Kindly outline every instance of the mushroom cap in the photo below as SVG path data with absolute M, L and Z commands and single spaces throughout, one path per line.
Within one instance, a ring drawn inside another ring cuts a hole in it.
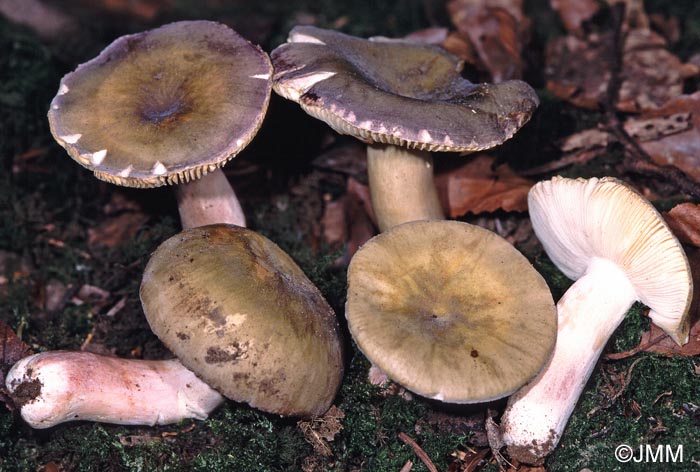
M 604 258 L 616 264 L 627 276 L 635 289 L 638 299 L 651 309 L 648 316 L 680 345 L 687 342 L 689 327 L 688 312 L 692 296 L 692 279 L 688 262 L 681 245 L 654 207 L 636 191 L 619 180 L 609 177 L 585 179 L 554 178 L 537 183 L 530 191 L 528 198 L 529 211 L 535 233 L 552 261 L 567 277 L 575 280 L 583 275 L 594 258 Z
M 329 30 L 308 26 L 296 26 L 290 33 L 288 41 L 270 53 L 274 68 L 273 88 L 279 95 L 296 102 L 309 114 L 326 122 L 339 133 L 352 135 L 364 141 L 390 144 L 431 151 L 475 151 L 493 147 L 510 138 L 528 120 L 539 103 L 537 95 L 529 85 L 517 80 L 494 84 L 474 84 L 461 77 L 462 61 L 440 48 L 408 41 L 365 40 Z
M 152 256 L 145 270 L 140 291 L 144 312 L 153 331 L 184 365 L 209 385 L 227 397 L 262 410 L 282 415 L 315 416 L 324 413 L 330 405 L 340 384 L 343 368 L 337 321 L 334 313 L 317 289 L 288 255 L 272 242 L 251 230 L 231 225 L 218 224 L 185 230 L 162 243 Z
M 94 172 L 97 177 L 115 184 L 136 187 L 152 187 L 193 180 L 224 165 L 252 140 L 263 121 L 271 91 L 271 64 L 266 54 L 225 25 L 208 21 L 184 21 L 169 24 L 156 29 L 118 38 L 95 58 L 81 65 L 62 79 L 58 93 L 51 104 L 48 116 L 52 134 L 74 160 Z
M 417 394 L 451 403 L 471 403 L 489 401 L 511 394 L 537 374 L 547 361 L 554 347 L 557 329 L 555 305 L 547 285 L 522 254 L 501 237 L 480 227 L 456 221 L 417 221 L 399 225 L 371 239 L 354 255 L 348 270 L 348 293 L 346 315 L 350 331 L 360 350 L 392 379 Z

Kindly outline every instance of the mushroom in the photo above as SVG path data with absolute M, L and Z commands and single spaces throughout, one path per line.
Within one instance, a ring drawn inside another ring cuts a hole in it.
M 9 372 L 6 379 L 6 386 L 25 421 L 33 428 L 44 429 L 66 421 L 83 420 L 132 425 L 150 425 L 175 423 L 187 418 L 203 419 L 223 401 L 223 397 L 175 360 L 151 361 L 122 359 L 85 352 L 52 351 L 32 355 L 19 360 Z
M 181 183 L 177 188 L 178 206 L 184 228 L 220 222 L 245 226 L 245 218 L 234 192 L 220 168 L 247 146 L 261 126 L 268 104 L 271 91 L 271 64 L 267 55 L 225 25 L 208 21 L 181 21 L 151 30 L 118 38 L 95 58 L 81 65 L 62 79 L 58 93 L 51 103 L 48 115 L 51 131 L 55 139 L 77 162 L 93 171 L 98 178 L 115 184 L 133 187 L 151 187 Z
M 368 143 L 367 155 L 369 180 L 374 211 L 381 231 L 407 221 L 444 218 L 433 180 L 433 162 L 430 151 L 451 151 L 470 152 L 490 148 L 507 140 L 528 120 L 540 101 L 529 84 L 517 80 L 494 84 L 473 84 L 460 76 L 463 64 L 458 58 L 437 47 L 405 41 L 364 40 L 333 31 L 309 26 L 297 26 L 290 32 L 289 39 L 270 54 L 274 68 L 273 87 L 278 94 L 297 103 L 309 114 L 327 123 L 339 133 L 351 135 Z
M 288 255 L 272 242 L 255 232 L 232 225 L 212 225 L 184 231 L 161 244 L 148 262 L 141 285 L 141 297 L 145 313 L 152 330 L 179 358 L 184 365 L 194 371 L 207 383 L 233 400 L 249 403 L 253 407 L 281 415 L 314 416 L 324 413 L 330 405 L 340 384 L 343 368 L 337 322 L 333 311 L 318 290 Z
M 554 346 L 557 326 L 554 303 L 546 283 L 522 254 L 500 236 L 477 226 L 455 221 L 416 221 L 399 225 L 371 239 L 356 252 L 349 266 L 346 316 L 350 332 L 362 353 L 393 380 L 417 394 L 449 403 L 470 403 L 490 401 L 509 395 L 537 374 L 548 359 Z
M 33 428 L 44 428 L 70 420 L 89 420 L 125 424 L 166 424 L 189 418 L 203 419 L 224 400 L 218 392 L 232 399 L 271 413 L 304 417 L 320 415 L 328 409 L 339 387 L 343 372 L 342 355 L 337 323 L 333 312 L 318 290 L 286 253 L 272 242 L 250 230 L 232 225 L 213 225 L 187 230 L 164 241 L 149 261 L 141 285 L 142 304 L 151 328 L 180 360 L 160 361 L 126 360 L 78 352 L 43 353 L 22 360 L 13 366 L 6 380 L 7 389 L 19 405 L 22 416 Z
M 688 311 L 692 293 L 692 282 L 688 263 L 681 245 L 652 205 L 633 189 L 615 178 L 571 179 L 557 177 L 537 184 L 529 192 L 529 210 L 535 232 L 551 260 L 568 277 L 576 281 L 557 303 L 559 323 L 557 342 L 551 360 L 538 376 L 510 398 L 501 423 L 503 440 L 511 456 L 524 463 L 539 464 L 556 447 L 574 407 L 608 340 L 635 301 L 640 301 L 650 308 L 649 318 L 679 344 L 687 342 L 689 330 Z

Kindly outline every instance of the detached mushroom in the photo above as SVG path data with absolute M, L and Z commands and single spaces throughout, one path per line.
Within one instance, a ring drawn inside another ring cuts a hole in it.
M 103 356 L 87 352 L 52 351 L 36 354 L 22 359 L 13 366 L 6 377 L 6 386 L 23 418 L 33 428 L 44 429 L 66 421 L 83 420 L 132 425 L 151 425 L 176 423 L 186 418 L 203 419 L 223 401 L 223 397 L 175 360 L 157 361 L 131 360 Z
M 450 151 L 469 152 L 491 148 L 510 138 L 530 117 L 539 102 L 532 88 L 522 81 L 510 81 L 497 84 L 474 84 L 461 77 L 462 61 L 440 48 L 406 41 L 364 40 L 333 31 L 307 26 L 297 26 L 291 32 L 287 42 L 270 53 L 274 68 L 273 88 L 279 95 L 296 102 L 309 114 L 327 123 L 337 132 L 350 135 L 368 143 L 368 170 L 373 206 L 381 231 L 407 221 L 444 218 L 433 180 L 433 162 L 429 151 Z
M 417 394 L 450 403 L 470 403 L 490 401 L 511 394 L 538 373 L 547 360 L 554 346 L 556 333 L 556 315 L 552 298 L 546 283 L 522 254 L 497 234 L 473 225 L 452 221 L 416 221 L 397 226 L 373 238 L 358 250 L 349 265 L 346 313 L 349 330 L 362 353 L 393 380 Z
M 7 389 L 18 404 L 23 418 L 34 428 L 46 428 L 65 421 L 88 420 L 124 424 L 167 424 L 190 418 L 203 419 L 224 400 L 219 393 L 262 410 L 282 415 L 315 416 L 324 413 L 330 405 L 340 384 L 343 370 L 341 348 L 335 315 L 318 290 L 286 253 L 270 241 L 252 231 L 232 225 L 213 225 L 190 229 L 167 240 L 154 253 L 147 266 L 140 289 L 143 307 L 152 329 L 180 360 L 164 361 L 125 360 L 85 353 L 65 352 L 42 353 L 22 360 L 13 366 L 6 380 Z
M 556 446 L 578 399 L 607 341 L 635 301 L 640 301 L 650 308 L 649 317 L 679 344 L 687 342 L 689 327 L 687 314 L 692 294 L 692 282 L 688 263 L 681 246 L 653 206 L 634 190 L 614 178 L 577 180 L 555 177 L 550 181 L 540 182 L 531 189 L 529 196 L 529 210 L 534 230 L 552 261 L 568 277 L 576 281 L 557 304 L 559 323 L 558 336 L 553 356 L 544 370 L 531 382 L 510 398 L 501 423 L 503 438 L 511 456 L 525 463 L 539 464 Z
M 224 25 L 208 21 L 182 21 L 148 31 L 118 38 L 97 57 L 81 65 L 62 79 L 57 96 L 52 101 L 48 115 L 51 131 L 55 139 L 77 162 L 93 171 L 98 178 L 115 184 L 133 187 L 152 187 L 179 183 L 177 193 L 182 224 L 185 228 L 220 222 L 245 226 L 245 218 L 234 192 L 220 168 L 247 146 L 262 125 L 271 92 L 271 65 L 267 54 Z

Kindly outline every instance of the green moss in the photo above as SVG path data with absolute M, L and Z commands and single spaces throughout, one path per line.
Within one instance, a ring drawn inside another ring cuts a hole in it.
M 688 404 L 696 400 L 700 394 L 700 380 L 695 372 L 692 358 L 666 358 L 651 354 L 644 354 L 634 368 L 630 384 L 620 398 L 607 409 L 595 410 L 603 400 L 600 392 L 605 380 L 605 374 L 599 370 L 583 395 L 569 423 L 560 445 L 546 465 L 551 472 L 566 471 L 578 471 L 585 467 L 595 470 L 616 471 L 638 471 L 659 470 L 686 471 L 697 470 L 700 453 L 700 439 L 697 435 L 698 417 L 688 413 Z M 641 445 L 669 445 L 675 450 L 679 445 L 683 446 L 683 463 L 620 463 L 615 458 L 614 451 L 620 444 L 627 444 L 635 450 Z M 623 372 L 631 367 L 632 359 L 614 365 L 614 372 Z M 629 408 L 635 401 L 641 409 L 641 416 L 632 415 Z

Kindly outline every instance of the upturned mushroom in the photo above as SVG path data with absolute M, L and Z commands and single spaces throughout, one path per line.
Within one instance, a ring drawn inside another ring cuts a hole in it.
M 81 65 L 62 79 L 58 93 L 51 103 L 48 118 L 53 136 L 75 161 L 93 171 L 98 178 L 115 184 L 141 188 L 175 184 L 182 224 L 185 228 L 221 222 L 245 226 L 245 219 L 239 202 L 221 168 L 247 146 L 261 126 L 270 99 L 272 67 L 268 55 L 223 24 L 207 21 L 181 21 L 151 30 L 118 38 L 95 58 Z
M 538 373 L 547 360 L 554 346 L 557 326 L 554 302 L 545 281 L 513 246 L 496 234 L 477 226 L 455 221 L 414 221 L 396 226 L 370 240 L 356 252 L 349 266 L 346 314 L 349 330 L 362 353 L 391 379 L 417 394 L 449 403 L 472 403 L 490 401 L 511 394 Z
M 555 350 L 545 369 L 533 380 L 510 398 L 501 423 L 503 439 L 511 456 L 524 463 L 539 464 L 556 447 L 577 401 L 608 340 L 635 301 L 640 301 L 649 307 L 651 320 L 665 331 L 678 345 L 687 342 L 689 330 L 688 311 L 692 294 L 692 281 L 688 263 L 682 247 L 653 206 L 632 188 L 614 178 L 570 179 L 557 177 L 537 184 L 529 192 L 529 210 L 534 230 L 551 260 L 568 277 L 576 281 L 557 303 L 559 326 Z
M 474 84 L 461 77 L 462 62 L 456 57 L 437 47 L 406 41 L 366 40 L 310 26 L 297 26 L 290 32 L 288 41 L 270 53 L 274 69 L 273 88 L 279 95 L 296 102 L 309 114 L 325 122 L 339 133 L 353 136 L 367 143 L 368 172 L 373 206 L 381 232 L 406 221 L 444 218 L 433 180 L 433 161 L 430 151 L 472 152 L 493 147 L 507 140 L 528 121 L 539 101 L 533 89 L 522 81 L 509 81 L 497 84 Z
M 320 415 L 328 409 L 340 384 L 343 370 L 341 348 L 335 315 L 318 290 L 286 253 L 270 241 L 250 230 L 232 225 L 213 225 L 187 230 L 165 241 L 154 253 L 147 266 L 141 286 L 142 305 L 152 329 L 180 360 L 161 361 L 125 360 L 85 353 L 58 352 L 37 354 L 15 364 L 6 378 L 7 389 L 19 405 L 22 416 L 33 428 L 46 428 L 65 421 L 86 420 L 125 424 L 166 424 L 189 418 L 203 419 L 224 400 L 219 391 L 227 397 L 275 414 L 306 417 Z

